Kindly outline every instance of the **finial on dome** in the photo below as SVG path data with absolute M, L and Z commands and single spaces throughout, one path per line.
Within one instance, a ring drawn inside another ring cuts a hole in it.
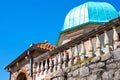
M 31 42 L 30 47 L 34 45 L 34 43 L 32 43 Z
M 48 43 L 48 40 L 43 41 L 46 43 Z

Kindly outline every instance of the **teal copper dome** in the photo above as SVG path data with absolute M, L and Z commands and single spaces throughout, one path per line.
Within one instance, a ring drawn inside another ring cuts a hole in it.
M 70 10 L 65 19 L 64 26 L 63 25 L 63 30 L 65 30 L 73 28 L 77 26 L 83 25 L 83 24 L 87 23 L 91 23 L 98 24 L 108 22 L 108 21 L 117 17 L 118 17 L 118 13 L 114 7 L 110 4 L 105 2 L 88 2 L 86 3 L 85 3 L 76 7 L 71 10 Z

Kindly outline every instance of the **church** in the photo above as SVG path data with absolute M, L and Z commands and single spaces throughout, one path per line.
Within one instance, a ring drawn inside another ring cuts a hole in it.
M 120 80 L 120 40 L 119 42 L 120 34 L 120 15 L 118 11 L 110 4 L 106 2 L 92 2 L 91 1 L 81 4 L 74 8 L 69 11 L 65 18 L 64 24 L 62 29 L 57 40 L 57 45 L 53 45 L 47 41 L 40 43 L 31 44 L 31 46 L 23 52 L 18 57 L 5 67 L 5 70 L 9 72 L 10 76 L 9 80 Z

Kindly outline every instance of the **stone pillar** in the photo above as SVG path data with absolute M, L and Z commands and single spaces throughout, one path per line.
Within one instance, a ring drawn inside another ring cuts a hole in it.
M 79 58 L 78 47 L 77 48 L 78 45 L 76 43 L 75 48 L 74 55 L 75 59 L 74 60 L 74 64 L 77 63 Z
M 114 44 L 113 45 L 115 50 L 117 47 L 117 45 L 119 41 L 119 36 L 117 32 L 115 27 L 113 27 L 113 37 L 114 43 L 113 41 Z
M 35 63 L 33 63 L 33 80 L 37 79 L 36 78 L 36 76 L 37 70 L 36 72 L 37 64 Z
M 72 47 L 70 47 L 69 52 L 69 61 L 68 66 L 70 66 L 74 63 L 72 62 L 73 60 L 73 56 L 72 51 Z
M 88 46 L 89 50 L 88 48 L 89 54 L 88 53 L 89 57 L 93 57 L 93 47 L 91 38 L 89 38 L 89 48 Z
M 40 75 L 43 75 L 44 68 L 43 63 L 43 61 L 41 61 L 41 65 L 40 69 L 41 69 Z
M 108 53 L 110 53 L 111 48 L 110 47 L 110 43 L 109 38 L 107 32 L 108 31 L 104 31 L 104 38 L 105 50 L 105 54 Z
M 49 73 L 51 73 L 52 72 L 53 64 L 51 57 L 49 60 Z
M 53 71 L 55 72 L 57 69 L 57 58 L 58 57 L 54 56 L 54 66 Z
M 46 75 L 48 71 L 48 63 L 46 59 L 45 62 L 45 68 L 44 75 Z
M 64 51 L 63 63 L 63 67 L 62 65 L 63 69 L 67 67 L 67 60 L 66 51 Z
M 86 51 L 84 46 L 84 42 L 82 40 L 81 45 L 81 53 L 80 51 L 81 55 L 80 59 L 81 57 L 81 61 L 82 60 L 86 59 L 85 58 Z
M 101 48 L 101 44 L 98 33 L 96 36 L 96 54 L 97 58 L 99 55 L 100 57 L 102 53 Z
M 58 70 L 60 70 L 62 66 L 62 61 L 61 54 L 59 52 L 58 61 Z
M 39 76 L 40 68 L 40 64 L 41 63 L 37 62 L 37 76 Z

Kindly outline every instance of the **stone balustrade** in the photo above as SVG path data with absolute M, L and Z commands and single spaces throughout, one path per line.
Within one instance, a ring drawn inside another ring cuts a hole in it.
M 94 57 L 101 57 L 101 56 L 106 54 L 110 54 L 111 50 L 114 50 L 118 48 L 120 43 L 119 41 L 119 37 L 118 33 L 120 33 L 120 18 L 116 18 L 114 21 L 110 21 L 110 22 L 100 26 L 98 28 L 94 29 L 91 31 L 87 33 L 82 35 L 75 39 L 65 44 L 60 46 L 54 50 L 43 54 L 36 58 L 34 58 L 34 61 L 37 68 L 35 68 L 34 73 L 37 75 L 34 77 L 41 80 L 45 78 L 46 76 L 51 78 L 57 76 L 54 74 L 60 73 L 58 72 L 63 71 L 72 66 L 78 62 L 83 61 L 84 63 L 84 60 L 89 58 L 90 59 Z

